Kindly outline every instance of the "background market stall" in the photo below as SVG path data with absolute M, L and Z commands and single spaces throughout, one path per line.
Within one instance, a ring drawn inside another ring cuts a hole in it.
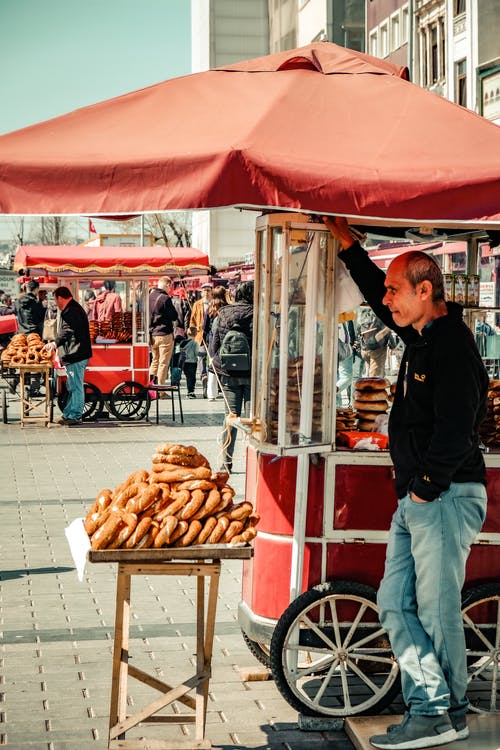
M 15 270 L 21 270 L 35 278 L 49 274 L 57 279 L 57 285 L 67 285 L 77 300 L 85 306 L 85 290 L 100 288 L 106 279 L 113 280 L 122 301 L 122 312 L 115 312 L 109 320 L 101 321 L 90 320 L 93 355 L 86 370 L 85 379 L 86 400 L 84 414 L 85 419 L 95 418 L 102 411 L 106 400 L 111 414 L 120 419 L 141 419 L 147 416 L 150 404 L 147 386 L 149 378 L 148 292 L 151 279 L 166 275 L 178 278 L 207 272 L 208 256 L 194 248 L 147 247 L 73 246 L 18 246 L 14 263 Z M 58 378 L 59 384 L 57 396 L 60 408 L 64 406 L 65 393 L 62 379 Z

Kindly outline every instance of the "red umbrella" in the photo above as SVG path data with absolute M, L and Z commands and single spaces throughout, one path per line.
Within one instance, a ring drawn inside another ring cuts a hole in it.
M 317 213 L 339 213 L 373 223 L 447 226 L 500 224 L 500 129 L 483 118 L 406 81 L 404 68 L 322 41 L 299 49 L 167 81 L 0 137 L 0 212 L 22 214 L 81 214 L 100 215 L 228 206 L 285 208 Z

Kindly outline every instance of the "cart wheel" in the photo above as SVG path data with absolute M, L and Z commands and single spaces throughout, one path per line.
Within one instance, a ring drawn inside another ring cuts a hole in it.
M 462 612 L 466 639 L 468 678 L 468 696 L 471 710 L 476 712 L 493 713 L 500 713 L 500 583 L 492 581 L 463 593 Z
M 285 611 L 279 620 L 273 634 L 270 650 L 271 669 L 278 689 L 291 706 L 305 715 L 341 717 L 378 712 L 390 704 L 400 692 L 399 668 L 391 650 L 387 635 L 378 620 L 375 589 L 356 582 L 336 581 L 318 585 L 299 596 Z
M 90 383 L 84 382 L 85 402 L 82 417 L 83 420 L 90 420 L 94 418 L 102 411 L 104 403 L 103 395 L 97 387 Z M 61 412 L 64 410 L 68 399 L 68 392 L 66 388 L 57 395 L 57 400 L 58 406 Z
M 150 397 L 147 388 L 136 382 L 132 381 L 125 381 L 114 388 L 109 398 L 109 404 L 110 410 L 115 417 L 122 420 L 140 420 L 147 416 L 150 406 Z
M 253 640 L 249 638 L 242 629 L 242 635 L 245 642 L 248 648 L 255 658 L 263 665 L 269 669 L 270 667 L 270 650 L 268 645 L 262 642 L 258 642 Z
M 8 410 L 7 402 L 7 398 L 6 391 L 2 389 L 2 415 L 3 423 L 6 424 L 8 423 L 7 408 Z

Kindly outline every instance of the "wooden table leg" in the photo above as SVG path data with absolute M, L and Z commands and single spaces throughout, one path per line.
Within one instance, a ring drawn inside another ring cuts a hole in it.
M 110 730 L 117 724 L 126 718 L 129 644 L 130 609 L 131 577 L 125 565 L 120 564 L 118 568 L 116 602 L 115 625 L 110 710 Z M 124 739 L 124 733 L 118 739 Z
M 202 740 L 205 736 L 206 718 L 209 684 L 209 679 L 211 675 L 211 662 L 213 650 L 213 641 L 215 628 L 216 608 L 220 575 L 220 562 L 218 569 L 210 575 L 206 621 L 205 616 L 204 585 L 205 577 L 201 576 L 197 577 L 197 673 L 205 672 L 208 676 L 197 686 L 196 695 L 196 740 Z

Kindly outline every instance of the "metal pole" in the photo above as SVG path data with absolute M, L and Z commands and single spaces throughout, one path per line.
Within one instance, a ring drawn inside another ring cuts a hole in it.
M 408 0 L 408 14 L 409 18 L 408 39 L 408 53 L 407 66 L 409 71 L 410 77 L 410 81 L 414 82 L 414 0 Z

